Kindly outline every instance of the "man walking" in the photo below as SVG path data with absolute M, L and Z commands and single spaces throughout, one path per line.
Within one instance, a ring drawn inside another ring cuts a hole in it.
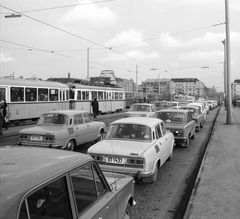
M 98 114 L 99 108 L 99 104 L 96 97 L 95 99 L 94 97 L 94 99 L 91 104 L 93 111 L 94 118 L 96 118 Z

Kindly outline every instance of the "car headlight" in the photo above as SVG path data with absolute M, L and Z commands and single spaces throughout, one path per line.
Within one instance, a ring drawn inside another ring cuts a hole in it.
M 184 133 L 181 131 L 176 131 L 175 130 L 174 135 L 179 136 L 180 136 Z

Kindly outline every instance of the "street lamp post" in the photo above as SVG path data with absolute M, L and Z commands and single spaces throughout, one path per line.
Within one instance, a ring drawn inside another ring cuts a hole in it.
M 225 0 L 225 8 L 226 26 L 226 45 L 225 43 L 226 49 L 226 60 L 227 70 L 226 74 L 227 88 L 227 110 L 226 123 L 228 124 L 232 124 L 232 119 L 231 104 L 232 100 L 231 95 L 231 83 L 230 74 L 231 76 L 230 67 L 231 63 L 230 62 L 230 41 L 229 24 L 229 13 L 228 0 Z

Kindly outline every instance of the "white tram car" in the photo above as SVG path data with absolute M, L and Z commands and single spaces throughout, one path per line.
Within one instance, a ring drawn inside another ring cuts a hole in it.
M 78 83 L 68 83 L 68 85 L 70 89 L 70 109 L 86 110 L 92 114 L 92 110 L 91 103 L 96 97 L 99 103 L 99 112 L 100 114 L 117 112 L 123 111 L 125 108 L 125 94 L 124 89 L 120 88 L 95 86 L 85 85 Z
M 6 101 L 8 106 L 7 110 L 9 117 L 9 121 L 17 125 L 21 122 L 27 120 L 37 120 L 43 112 L 54 110 L 69 109 L 69 87 L 65 84 L 49 81 L 44 81 L 37 79 L 24 79 L 8 77 L 0 77 L 0 99 Z

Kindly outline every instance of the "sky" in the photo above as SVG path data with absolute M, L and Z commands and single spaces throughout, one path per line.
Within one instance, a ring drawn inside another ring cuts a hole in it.
M 45 80 L 52 77 L 68 77 L 68 72 L 72 78 L 88 79 L 86 78 L 99 76 L 103 70 L 113 70 L 116 77 L 131 79 L 140 84 L 147 79 L 178 78 L 196 78 L 201 81 L 209 88 L 214 87 L 220 92 L 224 91 L 224 46 L 222 42 L 226 37 L 226 0 L 67 0 L 43 0 L 39 1 L 25 0 L 0 0 L 0 73 L 1 77 L 13 74 L 15 78 L 22 76 L 26 78 L 36 77 Z M 240 79 L 240 0 L 228 0 L 229 32 L 229 42 L 230 78 L 232 83 L 235 79 Z M 4 18 L 12 13 L 23 15 L 16 18 Z

